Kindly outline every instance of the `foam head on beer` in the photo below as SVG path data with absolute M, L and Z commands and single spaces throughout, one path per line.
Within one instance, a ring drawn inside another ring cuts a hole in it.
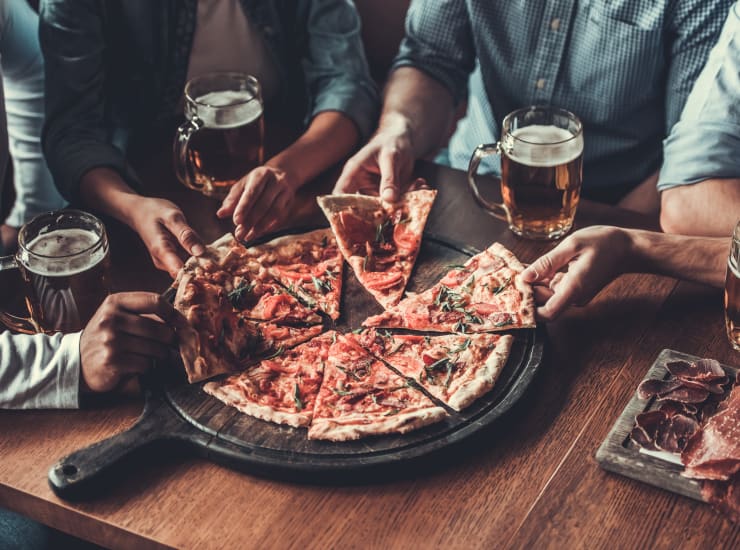
M 511 159 L 524 165 L 536 167 L 550 167 L 565 164 L 577 158 L 583 152 L 583 139 L 582 134 L 575 136 L 567 130 L 553 125 L 532 125 L 513 130 L 509 136 L 504 137 L 504 150 Z
M 233 128 L 249 124 L 255 121 L 262 115 L 263 109 L 262 104 L 250 90 L 221 90 L 207 93 L 196 98 L 195 102 L 199 105 L 197 114 L 206 128 L 223 129 Z
M 92 250 L 100 242 L 100 238 L 95 232 L 79 228 L 68 228 L 55 230 L 40 234 L 28 243 L 25 248 L 32 253 L 24 259 L 24 263 L 28 269 L 40 275 L 50 276 L 63 275 L 73 275 L 86 270 L 100 262 L 106 255 L 107 249 L 101 246 Z M 90 254 L 83 254 L 88 250 Z

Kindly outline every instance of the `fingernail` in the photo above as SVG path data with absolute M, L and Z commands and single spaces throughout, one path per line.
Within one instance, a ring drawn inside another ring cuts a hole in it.
M 191 247 L 191 253 L 196 256 L 198 256 L 204 253 L 205 251 L 205 247 L 201 244 L 196 244 Z
M 387 188 L 383 191 L 382 195 L 382 199 L 389 201 L 393 200 L 395 196 L 395 194 L 392 189 Z

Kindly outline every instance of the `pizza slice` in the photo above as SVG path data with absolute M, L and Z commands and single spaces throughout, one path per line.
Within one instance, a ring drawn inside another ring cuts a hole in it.
M 461 411 L 493 388 L 508 359 L 513 341 L 512 335 L 488 334 L 425 336 L 415 335 L 393 335 L 385 331 L 377 332 L 371 329 L 357 336 L 361 344 L 405 376 L 413 379 L 432 395 L 457 411 Z
M 354 335 L 337 335 L 336 342 L 331 346 L 324 372 L 324 379 L 315 405 L 312 422 L 308 432 L 308 438 L 336 441 L 352 440 L 367 436 L 406 432 L 443 420 L 447 414 L 444 409 L 434 404 L 423 392 L 409 385 L 405 378 L 395 373 L 360 346 Z
M 318 203 L 329 221 L 342 253 L 360 282 L 384 308 L 388 308 L 398 303 L 404 292 L 419 251 L 424 227 L 436 195 L 434 190 L 408 191 L 397 204 L 391 204 L 374 197 L 352 194 L 323 196 L 318 198 Z
M 214 284 L 206 277 L 198 277 L 187 271 L 180 279 L 173 307 L 183 314 L 187 323 L 177 330 L 181 355 L 188 379 L 192 383 L 221 374 L 239 371 L 258 358 L 290 348 L 321 333 L 323 329 L 322 325 L 304 326 L 290 326 L 269 322 L 260 323 L 246 318 L 245 314 L 233 305 L 233 298 L 220 284 Z
M 436 285 L 421 293 L 409 296 L 394 307 L 381 314 L 370 317 L 362 324 L 367 327 L 404 328 L 425 331 L 462 333 L 499 331 L 515 328 L 535 327 L 533 294 L 531 286 L 521 280 L 523 266 L 511 252 L 499 243 L 493 243 L 488 249 L 472 257 L 463 265 L 454 266 Z
M 333 330 L 272 358 L 264 360 L 248 370 L 220 381 L 212 381 L 203 386 L 204 391 L 228 405 L 236 408 L 241 412 L 266 421 L 297 427 L 308 426 L 312 419 L 314 407 L 322 380 L 324 367 L 335 334 Z
M 258 265 L 261 273 L 266 273 L 280 283 L 285 290 L 310 309 L 319 309 L 335 320 L 339 317 L 343 269 L 343 258 L 331 229 L 326 228 L 299 235 L 287 235 L 245 250 L 250 265 Z

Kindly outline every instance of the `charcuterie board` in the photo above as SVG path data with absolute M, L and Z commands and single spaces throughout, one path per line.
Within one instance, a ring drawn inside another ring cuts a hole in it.
M 453 412 L 445 421 L 402 435 L 379 436 L 341 443 L 307 440 L 305 428 L 295 428 L 270 423 L 242 414 L 203 392 L 201 384 L 187 384 L 181 365 L 174 364 L 158 370 L 146 379 L 146 407 L 138 422 L 129 430 L 63 458 L 52 467 L 49 476 L 51 486 L 62 498 L 82 498 L 93 492 L 98 480 L 105 476 L 132 453 L 148 447 L 182 449 L 182 445 L 209 459 L 255 474 L 298 481 L 317 483 L 372 481 L 379 470 L 397 472 L 473 436 L 496 421 L 522 397 L 543 362 L 544 331 L 537 329 L 513 330 L 514 342 L 510 356 L 493 390 L 460 413 Z M 458 264 L 479 251 L 425 233 L 408 291 L 420 291 L 434 284 L 449 269 L 449 264 Z M 359 284 L 351 270 L 346 269 L 340 317 L 335 328 L 343 333 L 358 328 L 366 317 L 381 312 L 382 308 Z
M 635 425 L 635 416 L 653 408 L 655 399 L 641 399 L 636 391 L 632 398 L 597 451 L 596 460 L 602 468 L 625 476 L 702 502 L 701 485 L 698 481 L 681 476 L 684 467 L 674 459 L 669 461 L 667 456 L 652 455 L 644 452 L 630 439 L 630 433 Z M 664 348 L 647 372 L 643 380 L 652 379 L 662 380 L 670 377 L 665 364 L 672 361 L 696 361 L 701 358 Z M 723 364 L 722 367 L 733 380 L 737 374 L 737 369 Z

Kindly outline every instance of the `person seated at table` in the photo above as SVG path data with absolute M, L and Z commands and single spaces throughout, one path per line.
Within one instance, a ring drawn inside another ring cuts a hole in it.
M 729 237 L 717 238 L 677 235 L 607 226 L 595 226 L 579 230 L 567 237 L 553 249 L 528 266 L 522 274 L 523 280 L 533 284 L 538 317 L 547 321 L 554 320 L 571 306 L 587 304 L 600 290 L 621 274 L 638 272 L 658 274 L 706 284 L 719 288 L 723 288 L 730 243 Z
M 135 230 L 144 241 L 156 266 L 174 275 L 182 265 L 182 251 L 197 255 L 203 252 L 202 242 L 176 205 L 160 198 L 148 198 L 123 154 L 125 136 L 148 132 L 160 121 L 179 114 L 184 85 L 188 77 L 212 71 L 239 71 L 256 75 L 262 84 L 268 120 L 279 118 L 293 124 L 308 120 L 306 130 L 292 145 L 243 177 L 223 203 L 217 215 L 234 219 L 236 237 L 243 240 L 267 229 L 279 215 L 285 213 L 297 189 L 346 156 L 371 132 L 377 117 L 377 92 L 369 74 L 361 42 L 359 17 L 352 3 L 345 0 L 300 0 L 280 3 L 227 0 L 189 0 L 181 2 L 151 2 L 147 0 L 50 0 L 42 3 L 40 37 L 46 64 L 47 118 L 43 144 L 49 166 L 62 195 L 119 219 Z
M 41 136 L 44 114 L 44 71 L 43 60 L 38 40 L 38 17 L 26 0 L 6 0 L 0 3 L 0 65 L 2 69 L 0 80 L 0 99 L 4 104 L 7 127 L 7 135 L 3 141 L 12 154 L 15 201 L 7 217 L 0 227 L 0 254 L 13 252 L 17 244 L 18 229 L 25 223 L 38 214 L 63 207 L 66 203 L 55 187 L 43 157 L 41 146 Z
M 673 127 L 664 147 L 664 161 L 657 187 L 661 193 L 661 225 L 664 231 L 676 233 L 715 236 L 730 234 L 740 212 L 740 4 L 736 3 L 730 11 L 719 40 L 711 52 L 707 63 L 696 82 L 678 123 Z
M 660 2 L 594 0 L 590 2 L 514 2 L 413 0 L 407 15 L 406 31 L 387 86 L 378 130 L 368 144 L 348 161 L 335 189 L 336 193 L 375 188 L 388 200 L 397 200 L 400 185 L 409 180 L 415 159 L 431 157 L 444 145 L 453 123 L 456 106 L 467 100 L 467 116 L 460 121 L 445 153 L 436 160 L 464 170 L 477 144 L 496 142 L 504 115 L 527 105 L 546 104 L 569 109 L 583 121 L 585 135 L 583 196 L 657 215 L 660 204 L 655 184 L 662 157 L 662 140 L 673 126 L 720 30 L 732 0 Z M 498 164 L 487 164 L 488 172 L 499 172 Z

